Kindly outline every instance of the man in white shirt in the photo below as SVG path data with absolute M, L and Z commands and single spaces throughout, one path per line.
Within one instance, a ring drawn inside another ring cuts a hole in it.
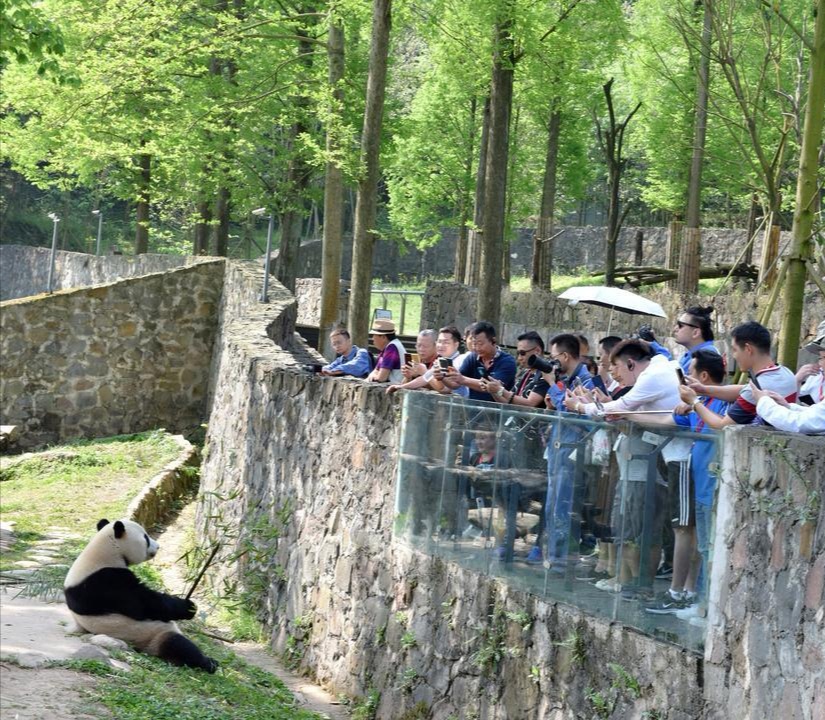
M 825 400 L 810 406 L 806 406 L 788 403 L 782 396 L 775 392 L 766 390 L 760 390 L 751 381 L 750 389 L 757 402 L 757 414 L 777 430 L 810 434 L 825 434 Z

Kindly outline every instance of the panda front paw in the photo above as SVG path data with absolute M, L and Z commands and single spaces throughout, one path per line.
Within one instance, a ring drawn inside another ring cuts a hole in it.
M 209 657 L 205 657 L 205 662 L 203 665 L 203 669 L 209 673 L 214 674 L 219 667 L 219 663 L 215 660 Z
M 183 607 L 182 608 L 182 619 L 190 619 L 194 618 L 197 612 L 197 606 L 194 602 L 189 599 L 182 600 Z

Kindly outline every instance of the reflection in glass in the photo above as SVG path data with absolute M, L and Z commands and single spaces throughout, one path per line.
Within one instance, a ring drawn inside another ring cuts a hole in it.
M 668 425 L 651 427 L 626 421 L 609 423 L 551 411 L 520 408 L 422 392 L 405 393 L 402 419 L 394 533 L 397 541 L 482 573 L 496 576 L 514 588 L 573 604 L 589 613 L 612 619 L 699 652 L 704 642 L 703 606 L 693 601 L 689 612 L 655 611 L 654 604 L 668 589 L 670 580 L 656 577 L 674 510 L 674 492 L 685 494 L 690 474 L 690 449 L 699 436 Z M 695 568 L 703 577 L 705 594 L 709 573 L 696 556 Z M 717 436 L 704 434 L 700 442 L 717 444 Z

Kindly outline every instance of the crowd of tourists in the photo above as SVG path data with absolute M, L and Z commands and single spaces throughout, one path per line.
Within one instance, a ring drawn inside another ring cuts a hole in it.
M 748 378 L 738 385 L 728 381 L 732 368 L 715 343 L 711 307 L 688 307 L 675 318 L 672 335 L 678 358 L 657 340 L 649 326 L 643 326 L 629 338 L 612 335 L 598 339 L 592 348 L 587 337 L 580 332 L 559 333 L 546 342 L 535 330 L 518 335 L 514 355 L 499 344 L 494 326 L 484 320 L 471 324 L 462 333 L 454 326 L 420 332 L 416 341 L 416 354 L 407 354 L 390 319 L 375 319 L 370 335 L 378 356 L 354 345 L 345 327 L 334 327 L 330 341 L 338 356 L 320 372 L 327 375 L 348 375 L 386 384 L 386 392 L 427 390 L 492 403 L 552 411 L 557 417 L 581 418 L 582 422 L 556 423 L 541 440 L 547 483 L 539 499 L 525 491 L 519 505 L 538 507 L 533 541 L 523 560 L 558 573 L 581 567 L 586 545 L 579 547 L 584 519 L 581 500 L 574 502 L 576 464 L 569 448 L 586 435 L 593 446 L 596 438 L 585 432 L 586 420 L 631 420 L 645 426 L 668 426 L 704 435 L 731 425 L 754 425 L 769 429 L 816 434 L 825 433 L 825 322 L 804 349 L 818 357 L 794 371 L 773 361 L 771 332 L 757 322 L 744 322 L 730 331 L 731 363 Z M 656 449 L 654 432 L 616 432 L 607 439 L 606 455 L 613 455 L 617 477 L 603 495 L 616 493 L 605 506 L 588 575 L 596 587 L 641 601 L 647 613 L 690 615 L 701 611 L 708 561 L 710 529 L 716 486 L 716 442 L 698 440 L 696 435 L 663 444 L 652 483 L 649 463 L 638 458 Z M 496 433 L 480 427 L 468 445 L 467 464 L 480 470 L 501 467 L 505 460 L 496 451 Z M 652 595 L 652 578 L 671 578 L 670 587 L 658 597 Z M 650 537 L 650 520 L 643 522 L 644 513 L 650 511 L 651 495 L 660 534 Z M 497 557 L 511 559 L 500 528 L 495 534 Z M 505 500 L 494 496 L 486 499 L 503 510 Z M 617 546 L 621 546 L 621 563 L 616 562 Z

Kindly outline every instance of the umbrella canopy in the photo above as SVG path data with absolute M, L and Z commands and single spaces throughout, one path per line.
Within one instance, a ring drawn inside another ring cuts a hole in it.
M 581 303 L 593 304 L 630 314 L 648 315 L 666 318 L 667 316 L 663 309 L 658 303 L 626 290 L 614 287 L 602 286 L 581 286 L 570 288 L 559 295 L 560 299 L 568 300 L 570 305 Z

